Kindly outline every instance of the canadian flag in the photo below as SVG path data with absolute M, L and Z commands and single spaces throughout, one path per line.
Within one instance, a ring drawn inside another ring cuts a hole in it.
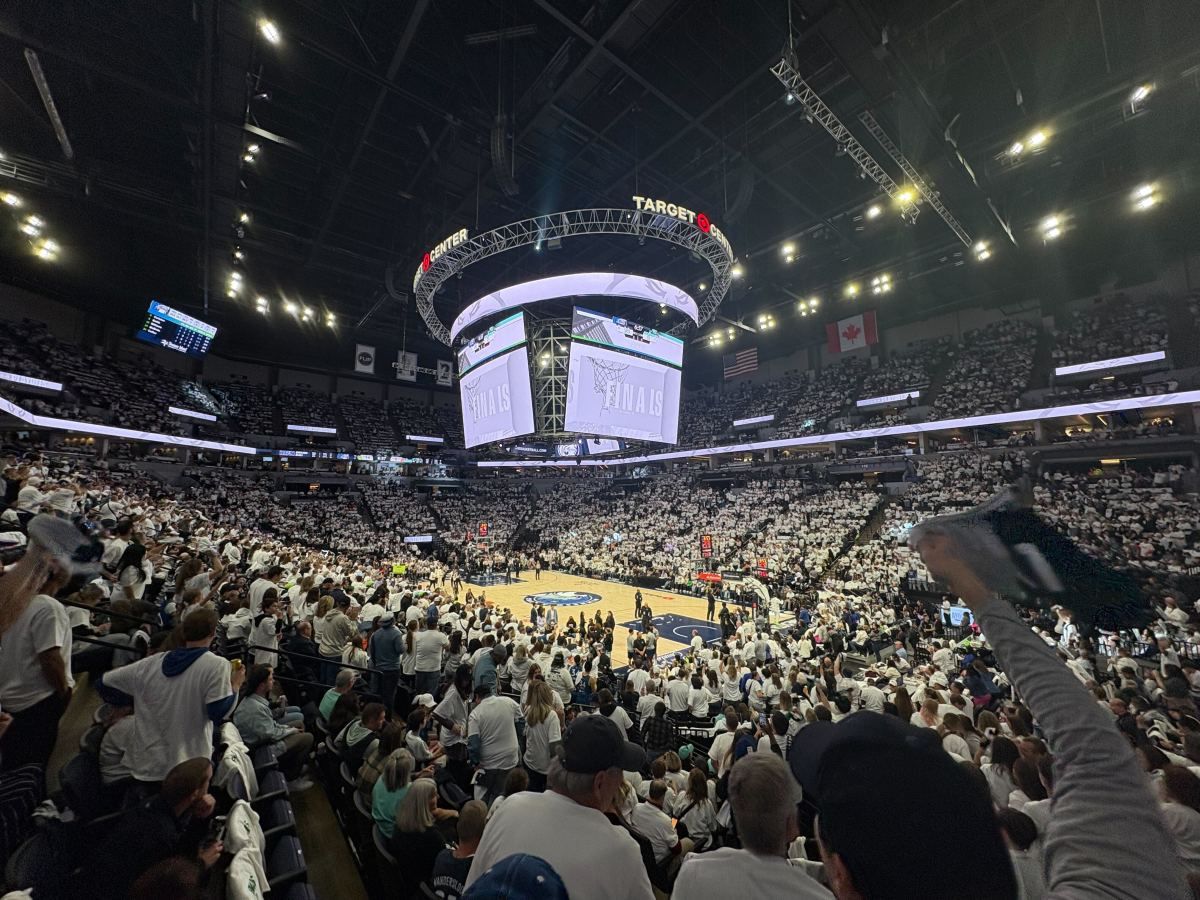
M 840 353 L 862 348 L 878 343 L 878 338 L 875 311 L 868 311 L 826 325 L 827 337 L 827 348 L 830 353 Z

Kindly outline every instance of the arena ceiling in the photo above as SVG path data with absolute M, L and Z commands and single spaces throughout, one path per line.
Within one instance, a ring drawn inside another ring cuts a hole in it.
M 412 274 L 423 252 L 463 227 L 474 232 L 556 209 L 627 205 L 636 193 L 705 211 L 728 235 L 745 269 L 720 311 L 769 356 L 819 333 L 826 318 L 873 306 L 892 321 L 963 303 L 1022 304 L 1143 280 L 1200 241 L 1195 199 L 1200 131 L 1200 17 L 1183 15 L 1174 1 L 792 0 L 790 39 L 798 72 L 899 183 L 903 175 L 859 119 L 869 111 L 969 235 L 993 250 L 981 263 L 926 202 L 909 225 L 768 71 L 789 44 L 789 8 L 782 0 L 316 0 L 153 2 L 146 0 L 12 0 L 0 9 L 0 187 L 27 200 L 0 233 L 3 278 L 135 323 L 152 296 L 219 324 L 232 351 L 340 366 L 344 344 L 358 340 L 438 354 L 410 300 Z M 707 268 L 684 252 L 618 238 L 591 237 L 505 255 L 471 270 L 450 288 L 464 304 L 491 288 L 540 275 L 605 268 L 649 274 L 698 291 Z M 16 226 L 33 209 L 63 249 L 55 261 L 37 259 Z M 55 132 L 35 83 L 27 50 L 34 51 L 61 118 L 66 143 Z M 888 296 L 846 298 L 844 287 L 885 271 L 896 286 Z M 1142 182 L 1154 182 L 1162 203 L 1138 216 L 1130 194 Z M 688 367 L 709 375 L 719 354 L 698 343 Z M 1065 223 L 1063 239 L 1045 244 L 1038 224 L 1054 213 Z M 799 318 L 796 302 L 815 295 L 823 301 L 820 315 Z M 752 334 L 763 311 L 777 315 L 774 332 Z M 287 315 L 287 300 L 315 311 L 307 323 Z M 227 297 L 233 267 L 244 272 L 241 294 Z M 1041 145 L 1008 152 L 1040 130 Z M 1131 99 L 1140 84 L 1153 88 L 1141 102 Z M 271 314 L 255 312 L 261 294 Z

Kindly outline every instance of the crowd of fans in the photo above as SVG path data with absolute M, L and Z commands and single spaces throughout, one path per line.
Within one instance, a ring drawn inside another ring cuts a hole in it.
M 1057 367 L 1168 349 L 1167 320 L 1165 309 L 1161 301 L 1135 302 L 1120 293 L 1111 298 L 1070 315 L 1053 333 L 1055 344 L 1050 354 Z
M 355 497 L 283 498 L 243 476 L 190 470 L 182 487 L 168 486 L 135 470 L 30 454 L 4 460 L 10 539 L 0 586 L 0 838 L 7 853 L 29 834 L 61 716 L 83 672 L 107 705 L 93 737 L 103 788 L 92 794 L 69 790 L 45 813 L 52 818 L 126 808 L 106 831 L 73 856 L 52 896 L 189 896 L 177 879 L 228 878 L 273 862 L 233 839 L 204 837 L 212 815 L 241 816 L 234 798 L 257 767 L 236 760 L 266 750 L 293 793 L 320 777 L 336 797 L 346 770 L 361 796 L 347 808 L 375 832 L 388 893 L 488 891 L 522 876 L 577 897 L 726 896 L 896 896 L 891 860 L 913 848 L 904 818 L 917 816 L 937 844 L 963 853 L 993 896 L 1186 896 L 1184 874 L 1200 869 L 1199 619 L 1196 473 L 1182 464 L 1106 475 L 1035 468 L 1017 452 L 962 451 L 919 460 L 898 497 L 866 486 L 767 475 L 709 485 L 702 470 L 672 473 L 626 488 L 606 477 L 536 486 L 500 480 L 418 499 L 408 486 L 359 483 L 365 519 Z M 489 552 L 507 570 L 518 552 L 547 567 L 613 578 L 691 581 L 702 533 L 714 535 L 712 566 L 752 574 L 765 560 L 770 600 L 741 606 L 722 594 L 708 604 L 721 638 L 694 637 L 683 654 L 659 655 L 653 623 L 629 631 L 585 610 L 505 610 L 463 585 L 464 547 L 430 557 L 394 541 L 395 525 L 438 521 L 465 534 L 488 522 Z M 1147 629 L 1097 634 L 1065 608 L 1016 608 L 980 586 L 986 566 L 941 537 L 908 547 L 908 528 L 932 515 L 966 509 L 1019 481 L 1031 485 L 1037 510 L 1087 551 L 1136 574 L 1155 613 Z M 932 897 L 958 896 L 961 872 L 928 872 L 920 889 Z M 234 669 L 209 647 L 246 660 Z M 967 601 L 956 612 L 940 584 Z
M 1020 396 L 1029 386 L 1038 334 L 1036 326 L 1027 320 L 1005 319 L 966 334 L 956 361 L 946 374 L 940 390 L 934 400 L 931 418 L 935 420 L 1010 411 L 1018 408 Z

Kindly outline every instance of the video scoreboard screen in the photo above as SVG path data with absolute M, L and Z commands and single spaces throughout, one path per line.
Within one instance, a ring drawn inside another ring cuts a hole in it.
M 701 556 L 706 559 L 711 558 L 713 554 L 713 538 L 711 534 L 705 534 L 701 536 Z
M 481 363 L 459 378 L 460 396 L 464 430 L 465 447 L 470 448 L 478 445 L 529 434 L 535 431 L 531 383 L 528 356 L 524 345 Z
M 480 334 L 466 342 L 458 354 L 458 365 L 460 378 L 480 363 L 523 344 L 526 339 L 524 312 L 517 312 L 490 327 Z
M 217 332 L 216 327 L 195 318 L 156 301 L 151 301 L 143 325 L 135 336 L 138 340 L 195 357 L 204 357 Z
M 577 307 L 573 310 L 572 329 L 572 339 L 610 347 L 662 361 L 678 368 L 682 368 L 684 342 L 678 338 L 617 316 L 610 316 Z
M 681 369 L 628 353 L 621 353 L 574 339 L 570 346 L 564 429 L 577 433 L 673 444 L 677 442 L 681 377 Z

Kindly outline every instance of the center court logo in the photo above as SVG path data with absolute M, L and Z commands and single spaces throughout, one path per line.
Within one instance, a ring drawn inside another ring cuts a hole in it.
M 600 595 L 594 593 L 577 591 L 555 591 L 528 595 L 524 596 L 524 601 L 531 605 L 558 606 L 575 606 L 586 605 L 597 602 L 602 599 Z

